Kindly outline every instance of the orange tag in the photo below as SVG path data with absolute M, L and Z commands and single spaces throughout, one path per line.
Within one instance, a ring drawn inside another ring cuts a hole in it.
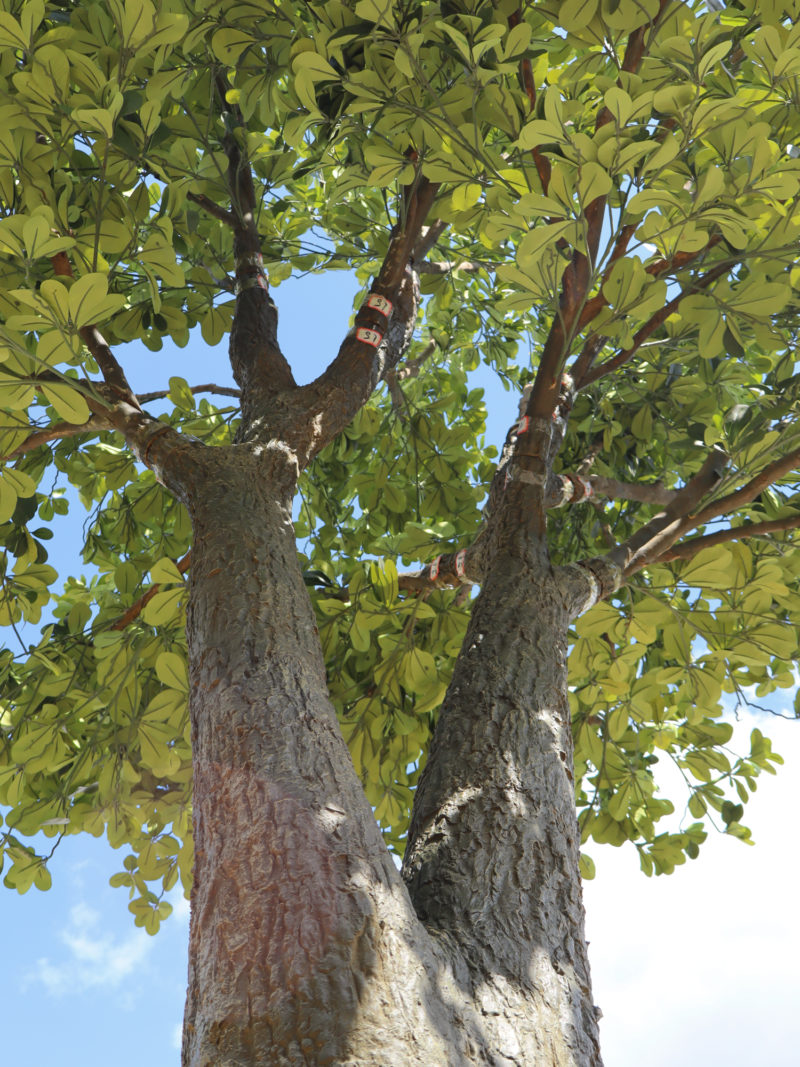
M 366 301 L 364 306 L 375 310 L 382 314 L 388 318 L 392 310 L 392 302 L 382 295 L 374 293 L 370 293 Z
M 382 340 L 382 336 L 378 331 L 362 327 L 356 330 L 356 337 L 358 340 L 377 348 Z

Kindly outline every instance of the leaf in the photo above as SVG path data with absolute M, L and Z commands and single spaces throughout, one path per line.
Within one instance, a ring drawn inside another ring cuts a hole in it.
M 725 41 L 711 47 L 703 56 L 698 66 L 698 81 L 703 82 L 711 70 L 729 53 L 731 46 L 731 41 Z
M 157 592 L 142 610 L 142 619 L 151 626 L 163 626 L 179 620 L 184 592 L 183 588 Z
M 0 12 L 0 46 L 4 47 L 19 48 L 27 50 L 29 47 L 29 37 L 24 34 L 20 25 L 12 15 L 6 12 Z
M 617 86 L 613 86 L 604 93 L 604 103 L 613 116 L 616 124 L 619 128 L 625 126 L 633 111 L 633 104 L 631 99 L 627 92 Z
M 314 81 L 339 80 L 340 76 L 327 60 L 315 52 L 311 51 L 303 51 L 296 56 L 293 62 L 295 72 L 303 71 Z
M 187 668 L 185 658 L 174 652 L 162 652 L 156 659 L 156 672 L 159 679 L 164 684 L 185 693 L 189 691 Z
M 580 30 L 587 26 L 595 16 L 598 5 L 597 0 L 564 0 L 559 7 L 559 24 L 568 30 Z
M 80 392 L 65 383 L 51 383 L 40 387 L 42 392 L 49 403 L 53 406 L 60 417 L 69 423 L 78 424 L 84 424 L 89 420 L 91 412 L 86 401 Z
M 153 583 L 166 584 L 171 584 L 178 583 L 183 585 L 184 581 L 183 576 L 173 560 L 168 558 L 162 558 L 155 562 L 150 569 L 150 578 Z
M 99 312 L 102 308 L 107 294 L 107 279 L 103 274 L 90 273 L 83 276 L 74 282 L 69 292 L 69 307 L 71 320 L 77 328 L 89 325 L 97 321 Z

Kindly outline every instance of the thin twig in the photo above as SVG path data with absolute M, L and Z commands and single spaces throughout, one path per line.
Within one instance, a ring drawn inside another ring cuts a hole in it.
M 211 383 L 194 386 L 189 387 L 192 394 L 195 394 L 204 392 L 228 396 L 236 398 L 240 398 L 242 392 L 238 388 L 221 386 Z M 139 399 L 142 403 L 148 403 L 157 400 L 166 398 L 169 394 L 169 390 L 160 390 L 152 392 L 140 394 Z
M 30 427 L 32 432 L 20 445 L 7 455 L 0 458 L 4 462 L 16 458 L 54 440 L 58 440 L 88 432 L 97 432 L 107 427 L 100 425 L 100 421 L 96 416 L 92 416 L 89 421 L 83 424 L 58 423 L 49 427 L 41 428 Z
M 582 389 L 599 379 L 616 370 L 631 359 L 648 337 L 674 312 L 685 297 L 703 290 L 729 270 L 729 265 L 725 263 L 714 268 L 694 283 L 682 290 L 648 320 L 634 335 L 632 345 L 595 367 L 589 366 L 582 378 L 576 382 L 576 389 Z M 583 364 L 591 363 L 591 360 L 584 360 L 584 354 L 589 347 L 589 341 L 578 361 Z

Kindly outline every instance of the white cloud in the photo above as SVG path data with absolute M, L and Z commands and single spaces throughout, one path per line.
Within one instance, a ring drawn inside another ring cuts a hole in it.
M 120 940 L 100 930 L 100 915 L 84 902 L 71 908 L 68 926 L 58 936 L 67 950 L 64 956 L 54 960 L 49 957 L 40 957 L 24 979 L 24 986 L 36 983 L 42 984 L 51 995 L 60 996 L 70 993 L 82 994 L 89 989 L 99 987 L 116 989 L 131 975 L 139 969 L 152 947 L 153 942 L 143 930 L 136 929 Z
M 668 877 L 646 879 L 639 871 L 634 849 L 593 848 L 599 876 L 584 888 L 595 998 L 605 1014 L 600 1028 L 606 1061 L 616 1067 L 673 1067 L 675 1063 L 701 1064 L 705 1067 L 748 1067 L 755 1062 L 784 1067 L 795 1064 L 800 1035 L 800 1014 L 796 1010 L 797 960 L 800 955 L 800 926 L 794 920 L 791 902 L 800 869 L 795 849 L 794 784 L 800 771 L 800 724 L 741 713 L 733 748 L 744 749 L 740 741 L 756 725 L 770 738 L 786 762 L 776 776 L 761 775 L 758 792 L 745 809 L 744 822 L 752 827 L 756 845 L 750 848 L 722 835 L 712 835 L 697 858 Z
M 190 902 L 184 895 L 183 888 L 179 884 L 167 894 L 167 899 L 174 909 L 167 923 L 175 922 L 183 926 L 188 925 L 190 914 Z
M 181 1022 L 175 1025 L 172 1033 L 171 1044 L 174 1049 L 180 1051 L 182 1047 L 182 1037 L 183 1027 Z

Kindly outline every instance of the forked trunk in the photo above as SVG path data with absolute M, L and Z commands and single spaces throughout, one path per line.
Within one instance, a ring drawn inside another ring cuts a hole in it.
M 565 620 L 552 596 L 544 605 L 514 603 L 515 575 L 490 579 L 481 601 L 493 596 L 500 613 L 491 632 L 480 630 L 485 613 L 477 612 L 442 722 L 454 752 L 426 777 L 409 871 L 420 922 L 402 880 L 385 847 L 339 731 L 329 697 L 314 615 L 298 564 L 290 512 L 296 471 L 282 452 L 237 448 L 207 450 L 202 475 L 187 492 L 195 533 L 188 624 L 194 764 L 195 864 L 183 1060 L 185 1067 L 326 1064 L 359 1067 L 587 1064 L 600 1062 L 574 1037 L 591 1008 L 586 975 L 573 939 L 582 931 L 574 808 L 571 799 L 563 674 Z M 559 664 L 552 672 L 530 667 L 531 658 Z M 517 619 L 514 633 L 503 624 L 511 610 Z

